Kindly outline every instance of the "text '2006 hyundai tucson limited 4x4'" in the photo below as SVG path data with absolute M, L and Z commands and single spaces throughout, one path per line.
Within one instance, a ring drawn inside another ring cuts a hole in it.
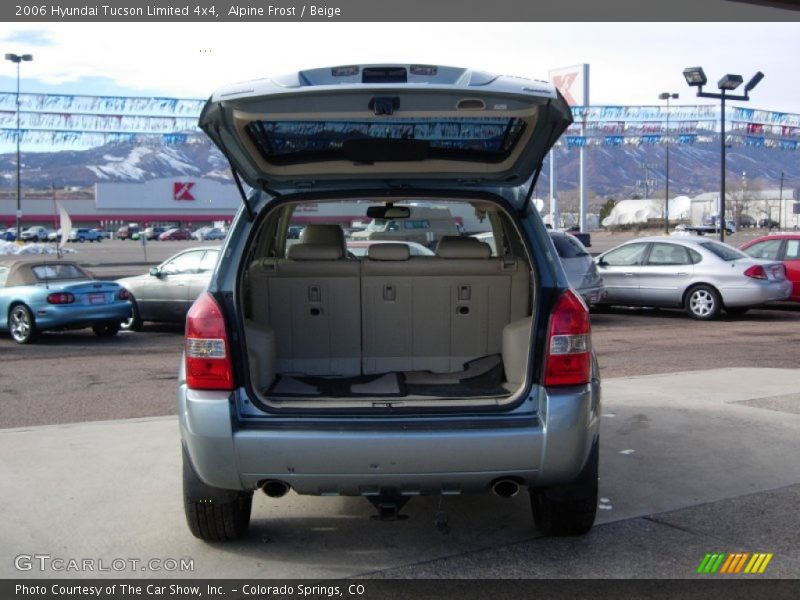
M 206 293 L 200 296 L 187 315 L 185 353 L 178 394 L 184 465 L 184 504 L 191 533 L 208 541 L 242 537 L 249 525 L 253 492 L 362 496 L 373 502 L 382 518 L 392 519 L 413 495 L 489 492 L 508 497 L 528 489 L 534 520 L 541 531 L 555 535 L 585 534 L 594 522 L 597 501 L 600 385 L 586 306 L 570 286 L 531 198 L 546 153 L 573 120 L 567 103 L 551 84 L 443 66 L 394 65 L 323 68 L 221 89 L 208 100 L 199 123 L 230 162 L 243 200 Z M 465 234 L 471 222 L 493 233 L 497 251 L 469 235 L 445 235 L 430 242 L 434 256 L 413 256 L 403 241 L 371 245 L 364 257 L 347 252 L 344 228 L 373 219 L 393 220 L 402 231 L 416 206 L 449 210 Z M 304 226 L 299 240 L 289 233 Z

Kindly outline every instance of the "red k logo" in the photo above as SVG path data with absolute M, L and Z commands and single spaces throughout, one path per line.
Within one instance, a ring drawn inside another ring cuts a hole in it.
M 553 76 L 553 84 L 563 95 L 568 104 L 571 106 L 577 105 L 578 103 L 571 94 L 571 88 L 575 81 L 578 75 L 577 71 L 572 73 L 568 73 L 564 75 L 557 75 Z
M 173 182 L 173 199 L 179 201 L 194 201 L 195 199 L 190 190 L 195 186 L 195 182 Z

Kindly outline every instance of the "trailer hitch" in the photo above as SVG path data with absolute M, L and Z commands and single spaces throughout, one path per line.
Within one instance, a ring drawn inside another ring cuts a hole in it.
M 400 494 L 393 490 L 382 491 L 379 495 L 369 496 L 365 496 L 373 505 L 377 510 L 377 514 L 372 516 L 372 518 L 380 521 L 387 522 L 408 519 L 407 515 L 400 514 L 400 511 L 409 500 L 411 496 L 405 496 Z

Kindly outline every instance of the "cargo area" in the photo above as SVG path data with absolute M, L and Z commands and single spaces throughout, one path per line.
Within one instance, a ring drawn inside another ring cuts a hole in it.
M 494 234 L 490 244 L 469 235 L 444 235 L 430 242 L 426 255 L 413 255 L 410 245 L 400 240 L 370 244 L 362 257 L 349 253 L 344 229 L 338 223 L 310 223 L 292 240 L 297 227 L 292 215 L 302 214 L 301 207 L 288 205 L 269 214 L 262 224 L 254 249 L 242 275 L 241 301 L 244 305 L 246 349 L 252 388 L 265 405 L 304 407 L 496 405 L 512 401 L 523 386 L 530 344 L 532 293 L 531 264 L 510 216 L 491 204 L 475 210 Z

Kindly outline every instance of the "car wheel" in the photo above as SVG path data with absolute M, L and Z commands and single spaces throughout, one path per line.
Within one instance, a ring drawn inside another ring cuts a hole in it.
M 249 528 L 253 492 L 215 488 L 208 486 L 199 479 L 192 466 L 184 449 L 183 456 L 183 488 L 184 506 L 188 527 L 194 536 L 203 540 L 213 542 L 234 540 L 243 537 Z
M 131 304 L 131 318 L 121 322 L 120 327 L 122 330 L 129 331 L 141 331 L 143 323 L 139 313 L 137 303 L 131 294 L 130 300 Z
M 693 318 L 699 320 L 710 320 L 715 318 L 719 315 L 721 308 L 721 301 L 718 293 L 713 287 L 703 284 L 694 287 L 690 289 L 687 295 L 685 304 L 688 314 Z
M 116 336 L 120 329 L 120 324 L 116 323 L 103 323 L 105 324 L 96 325 L 92 326 L 92 331 L 99 337 L 111 337 Z
M 586 464 L 577 480 L 571 484 L 541 489 L 530 489 L 531 507 L 534 521 L 539 531 L 548 536 L 572 536 L 586 534 L 593 526 L 596 514 L 598 498 L 599 441 L 595 441 Z
M 743 315 L 747 313 L 750 307 L 726 307 L 725 312 L 732 315 Z
M 21 303 L 12 307 L 8 319 L 8 328 L 11 336 L 14 341 L 20 344 L 26 344 L 34 342 L 37 338 L 39 334 L 38 330 L 35 324 L 34 318 L 29 308 Z
M 34 243 L 38 243 L 39 239 L 38 236 L 33 236 L 33 237 L 29 239 Z

